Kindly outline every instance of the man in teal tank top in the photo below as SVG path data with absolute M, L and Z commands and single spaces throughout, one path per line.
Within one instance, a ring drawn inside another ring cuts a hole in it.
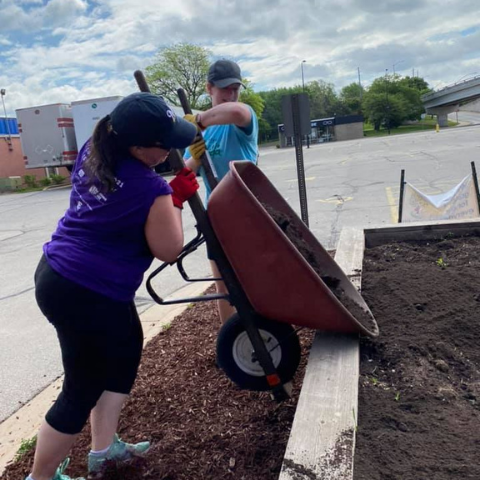
M 219 180 L 223 178 L 229 171 L 229 162 L 235 160 L 249 160 L 256 164 L 258 155 L 258 120 L 254 111 L 250 106 L 238 101 L 240 90 L 243 86 L 240 67 L 235 63 L 229 60 L 218 60 L 210 66 L 208 76 L 206 88 L 212 100 L 212 108 L 187 119 L 196 123 L 203 132 L 203 136 Z M 206 199 L 207 203 L 211 192 L 203 170 L 198 162 L 192 156 L 188 149 L 185 155 L 186 165 L 194 171 L 199 171 L 206 186 Z M 227 301 L 221 299 L 218 303 L 219 312 L 222 324 L 236 311 Z M 217 278 L 221 276 L 215 261 L 210 259 L 213 276 Z M 218 293 L 227 293 L 224 282 L 216 282 Z

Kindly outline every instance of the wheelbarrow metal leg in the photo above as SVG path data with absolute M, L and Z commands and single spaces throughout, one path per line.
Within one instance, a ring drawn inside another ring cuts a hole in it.
M 271 357 L 257 327 L 255 326 L 254 315 L 244 314 L 240 311 L 238 312 L 244 322 L 246 331 L 251 342 L 256 356 L 261 366 L 265 373 L 267 382 L 271 389 L 273 395 L 276 401 L 282 401 L 290 397 L 289 389 L 286 389 L 280 378 L 274 365 Z

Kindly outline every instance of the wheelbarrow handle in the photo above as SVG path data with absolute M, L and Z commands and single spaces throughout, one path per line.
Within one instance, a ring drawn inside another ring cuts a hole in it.
M 185 114 L 192 114 L 192 111 L 185 92 L 184 89 L 180 88 L 176 90 L 183 110 Z
M 212 191 L 217 186 L 218 182 L 218 176 L 208 151 L 204 151 L 206 152 L 200 157 L 201 164 L 204 169 L 207 180 Z M 180 101 L 180 102 L 185 114 L 192 114 L 192 110 L 189 103 L 184 89 L 180 88 L 176 90 Z
M 137 69 L 134 73 L 134 77 L 141 92 L 145 92 L 149 93 L 151 92 L 145 77 L 142 71 Z

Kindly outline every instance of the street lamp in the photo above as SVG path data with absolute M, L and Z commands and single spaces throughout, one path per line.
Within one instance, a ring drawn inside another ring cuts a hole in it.
M 0 95 L 2 99 L 3 108 L 5 117 L 5 121 L 8 135 L 8 141 L 9 149 L 12 150 L 12 145 L 11 134 L 8 120 L 7 115 L 4 99 L 5 93 L 6 95 L 6 90 L 4 89 L 0 89 Z
M 303 60 L 301 63 L 302 82 L 302 88 L 303 92 L 305 91 L 304 78 L 304 70 L 303 66 L 305 62 L 306 64 L 306 60 Z
M 405 61 L 403 60 L 402 60 L 395 62 L 393 65 L 393 76 L 395 76 L 395 66 Z

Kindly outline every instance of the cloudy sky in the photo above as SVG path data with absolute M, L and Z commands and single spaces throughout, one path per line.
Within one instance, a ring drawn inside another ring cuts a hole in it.
M 357 80 L 359 68 L 362 84 L 367 85 L 375 78 L 393 70 L 402 75 L 419 74 L 433 87 L 438 88 L 480 74 L 480 1 L 472 0 L 0 0 L 0 88 L 6 89 L 5 102 L 9 115 L 17 108 L 126 94 L 136 90 L 132 72 L 152 63 L 156 52 L 162 47 L 180 42 L 194 43 L 210 48 L 215 58 L 232 58 L 240 63 L 244 76 L 253 82 L 256 90 L 301 84 L 301 64 L 304 59 L 305 82 L 321 79 L 334 84 L 337 89 Z

